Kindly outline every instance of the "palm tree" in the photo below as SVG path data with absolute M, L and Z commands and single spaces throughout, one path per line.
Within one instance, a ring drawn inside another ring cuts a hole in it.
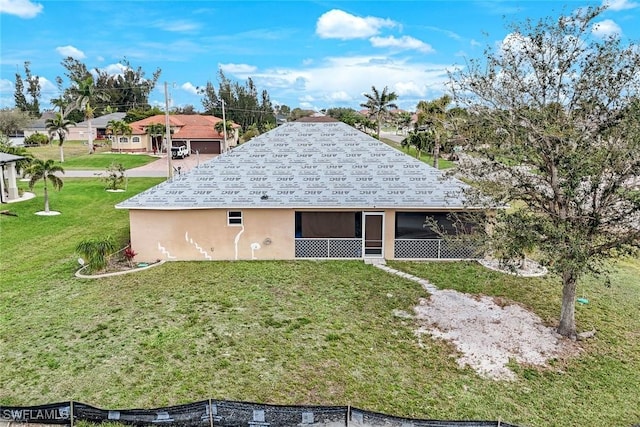
M 409 133 L 401 142 L 401 146 L 407 148 L 413 146 L 416 150 L 416 158 L 420 159 L 422 151 L 429 151 L 433 145 L 433 141 L 427 133 L 415 130 Z
M 45 212 L 49 214 L 49 203 L 47 182 L 49 181 L 55 189 L 60 190 L 63 185 L 62 179 L 55 174 L 58 173 L 64 173 L 63 169 L 60 165 L 56 165 L 53 160 L 50 159 L 45 161 L 35 158 L 31 163 L 27 170 L 28 175 L 30 176 L 29 187 L 32 191 L 36 182 L 42 179 L 44 182 L 44 190 Z
M 388 88 L 385 86 L 381 94 L 374 85 L 372 87 L 372 93 L 370 94 L 365 93 L 364 95 L 367 99 L 366 103 L 361 104 L 361 106 L 368 109 L 370 117 L 374 119 L 377 125 L 377 134 L 379 140 L 380 138 L 381 126 L 381 122 L 389 113 L 389 109 L 398 108 L 394 101 L 398 99 L 396 92 L 388 92 Z
M 152 148 L 155 155 L 157 149 L 158 150 L 161 151 L 161 147 L 158 143 L 158 138 L 161 138 L 165 134 L 166 128 L 164 124 L 158 123 L 150 123 L 146 128 L 146 132 L 152 139 Z
M 116 142 L 116 146 L 119 153 L 121 151 L 120 149 L 118 135 L 124 135 L 131 136 L 132 132 L 132 127 L 127 123 L 121 120 L 112 120 L 107 123 L 107 128 L 114 136 Z
M 69 131 L 68 127 L 76 124 L 75 122 L 66 119 L 62 113 L 56 113 L 55 118 L 50 118 L 45 120 L 45 125 L 48 131 L 49 136 L 51 137 L 55 134 L 57 134 L 59 143 L 60 155 L 60 162 L 63 163 L 64 161 L 64 155 L 63 144 L 67 135 Z
M 225 121 L 221 120 L 215 123 L 214 128 L 218 133 L 223 135 L 224 140 L 222 150 L 223 152 L 227 150 L 228 146 L 227 140 L 230 136 L 233 131 L 234 133 L 233 126 L 233 122 L 229 120 Z
M 439 154 L 443 139 L 447 137 L 450 118 L 447 109 L 452 100 L 449 95 L 445 95 L 433 101 L 420 101 L 417 106 L 418 114 L 418 125 L 427 125 L 429 132 L 433 135 L 435 142 L 433 149 L 434 162 L 433 165 L 435 168 L 439 168 Z
M 102 93 L 98 92 L 92 76 L 88 75 L 84 80 L 77 82 L 77 87 L 73 90 L 75 97 L 73 104 L 71 104 L 71 108 L 83 112 L 88 125 L 88 140 L 89 152 L 91 155 L 94 151 L 93 138 L 92 122 L 94 110 L 92 105 L 96 100 L 107 101 L 107 96 Z

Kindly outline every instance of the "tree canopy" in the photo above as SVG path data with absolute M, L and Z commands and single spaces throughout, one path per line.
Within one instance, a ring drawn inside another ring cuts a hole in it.
M 576 335 L 575 306 L 577 284 L 587 273 L 599 271 L 609 258 L 635 250 L 640 246 L 640 194 L 638 190 L 640 171 L 640 98 L 640 51 L 634 43 L 624 44 L 617 35 L 598 39 L 591 30 L 604 8 L 583 8 L 572 14 L 510 25 L 511 33 L 499 48 L 488 46 L 484 58 L 470 61 L 467 67 L 451 76 L 455 101 L 487 128 L 474 134 L 487 160 L 473 163 L 466 169 L 486 194 L 501 202 L 512 204 L 513 209 L 498 213 L 494 230 L 495 249 L 507 253 L 535 248 L 542 259 L 562 280 L 563 293 L 558 332 L 566 337 Z
M 24 62 L 25 80 L 27 84 L 26 91 L 29 95 L 30 99 L 28 101 L 24 91 L 25 91 L 24 82 L 20 73 L 16 72 L 15 77 L 15 89 L 14 96 L 16 109 L 17 108 L 22 111 L 27 112 L 33 117 L 40 117 L 40 107 L 39 100 L 41 93 L 41 84 L 38 76 L 32 74 L 29 60 Z
M 158 80 L 161 73 L 159 68 L 155 70 L 149 78 L 141 67 L 134 68 L 127 59 L 119 61 L 120 71 L 115 74 L 109 71 L 96 68 L 90 71 L 84 63 L 72 57 L 68 57 L 61 62 L 69 83 L 68 87 L 63 89 L 64 81 L 63 77 L 57 77 L 56 81 L 62 93 L 59 99 L 53 101 L 55 105 L 64 108 L 73 103 L 77 98 L 76 94 L 78 87 L 90 77 L 92 78 L 96 96 L 92 106 L 95 111 L 96 116 L 104 114 L 107 110 L 113 112 L 126 112 L 132 109 L 150 109 L 148 99 Z M 80 121 L 83 117 L 71 115 L 70 119 Z
M 223 117 L 222 108 L 224 102 L 225 118 L 239 124 L 244 130 L 253 124 L 257 124 L 259 129 L 265 129 L 268 123 L 275 125 L 274 109 L 266 89 L 259 93 L 252 79 L 248 78 L 244 85 L 237 82 L 233 82 L 225 76 L 222 70 L 219 70 L 219 87 L 217 91 L 212 82 L 208 81 L 205 87 L 201 92 L 204 96 L 202 102 L 206 114 L 210 114 L 221 118 Z
M 361 104 L 361 106 L 368 109 L 370 118 L 376 122 L 377 128 L 377 137 L 380 139 L 382 120 L 389 117 L 390 113 L 390 109 L 396 109 L 398 108 L 394 101 L 398 99 L 398 95 L 394 92 L 389 92 L 386 86 L 384 88 L 381 93 L 375 86 L 372 86 L 372 94 L 365 93 L 364 95 L 367 100 L 365 103 Z

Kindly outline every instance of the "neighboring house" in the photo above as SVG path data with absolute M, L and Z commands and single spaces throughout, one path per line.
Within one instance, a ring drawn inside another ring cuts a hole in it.
M 50 111 L 46 111 L 42 113 L 40 118 L 32 120 L 24 129 L 24 138 L 27 138 L 32 135 L 38 133 L 48 136 L 48 131 L 45 123 L 47 119 L 51 119 L 55 118 L 55 112 Z
M 108 123 L 111 121 L 123 120 L 127 113 L 120 112 L 116 112 L 93 118 L 91 121 L 91 131 L 93 136 L 93 140 L 99 143 L 101 141 L 108 139 Z M 67 136 L 67 140 L 80 141 L 88 141 L 89 135 L 89 124 L 86 120 L 68 127 L 69 131 Z
M 17 177 L 16 162 L 25 158 L 24 157 L 0 152 L 0 203 L 6 203 L 19 198 L 19 193 L 17 185 Z
M 169 121 L 171 132 L 172 146 L 186 145 L 191 153 L 198 152 L 204 154 L 219 154 L 238 144 L 240 126 L 236 124 L 232 129 L 228 129 L 226 143 L 223 135 L 215 130 L 215 124 L 223 120 L 217 117 L 206 115 L 169 115 Z M 165 127 L 166 115 L 155 115 L 142 120 L 130 123 L 132 130 L 132 135 L 119 136 L 119 142 L 112 141 L 112 148 L 125 152 L 153 152 L 166 151 L 163 141 L 164 137 L 160 135 L 155 136 L 148 134 L 148 129 L 151 124 L 159 124 Z
M 457 259 L 474 257 L 471 250 L 442 241 L 426 224 L 426 217 L 433 217 L 446 227 L 448 212 L 467 210 L 463 193 L 465 184 L 341 122 L 291 122 L 282 125 L 200 166 L 118 204 L 116 208 L 129 210 L 131 244 L 139 260 L 150 261 L 158 259 L 183 260 L 291 259 L 318 258 Z

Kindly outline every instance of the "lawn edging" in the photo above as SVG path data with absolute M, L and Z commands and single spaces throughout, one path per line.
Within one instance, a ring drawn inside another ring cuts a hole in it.
M 143 267 L 134 268 L 127 270 L 119 271 L 110 273 L 106 273 L 94 275 L 87 275 L 80 273 L 85 269 L 89 266 L 86 265 L 77 270 L 74 276 L 78 278 L 89 279 L 102 278 L 107 277 L 123 275 L 135 272 L 146 270 L 163 264 L 167 261 L 165 259 L 160 261 Z

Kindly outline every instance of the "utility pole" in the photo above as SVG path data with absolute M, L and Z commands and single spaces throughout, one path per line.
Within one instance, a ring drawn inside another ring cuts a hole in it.
M 227 130 L 226 125 L 225 106 L 224 99 L 221 99 L 222 103 L 222 107 L 223 125 L 223 140 L 224 138 L 223 145 L 222 150 L 221 150 L 223 153 L 227 151 Z
M 167 82 L 164 83 L 165 105 L 165 123 L 166 131 L 165 129 L 166 137 L 167 163 L 168 167 L 168 179 L 171 179 L 173 176 L 173 169 L 171 159 L 171 146 L 172 148 L 171 133 L 169 115 L 169 107 L 168 86 Z

